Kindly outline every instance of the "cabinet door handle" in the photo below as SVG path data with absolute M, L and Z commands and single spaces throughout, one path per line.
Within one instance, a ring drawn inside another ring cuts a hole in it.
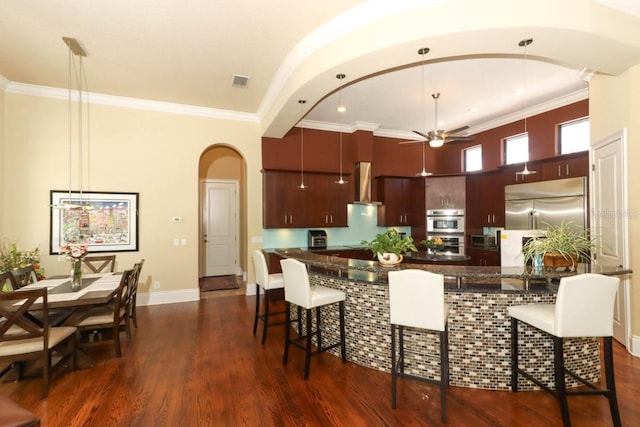
M 290 226 L 291 224 L 292 226 L 293 222 L 292 215 L 289 215 Z
M 288 224 L 288 217 L 286 214 L 284 217 L 284 221 L 285 225 Z
M 568 176 L 570 172 L 570 167 L 568 162 L 566 165 L 566 175 Z
M 495 215 L 494 213 L 492 216 L 492 223 L 495 223 L 496 222 Z
M 333 223 L 333 219 L 332 215 L 329 215 L 330 223 L 332 224 Z
M 561 175 L 561 165 L 558 165 L 558 177 L 562 176 Z

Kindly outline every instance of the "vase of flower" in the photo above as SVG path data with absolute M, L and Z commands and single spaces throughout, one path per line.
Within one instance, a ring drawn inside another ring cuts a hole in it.
M 73 292 L 79 291 L 82 287 L 82 262 L 78 260 L 79 261 L 72 261 L 72 268 L 70 277 L 71 281 L 71 288 Z
M 70 276 L 71 285 L 72 291 L 79 291 L 82 287 L 82 260 L 87 253 L 87 245 L 68 244 L 60 247 L 58 252 L 62 255 L 63 259 L 70 261 L 72 265 Z

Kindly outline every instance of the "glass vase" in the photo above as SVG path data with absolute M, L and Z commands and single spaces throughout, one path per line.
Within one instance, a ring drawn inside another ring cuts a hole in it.
M 82 265 L 81 261 L 73 261 L 72 264 L 72 268 L 70 278 L 71 276 L 71 290 L 75 292 L 75 291 L 79 291 L 82 287 Z

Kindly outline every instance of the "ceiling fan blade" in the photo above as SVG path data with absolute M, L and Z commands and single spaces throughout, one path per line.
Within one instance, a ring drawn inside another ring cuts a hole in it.
M 463 131 L 469 129 L 469 126 L 462 126 L 462 127 L 448 131 L 448 132 L 445 133 L 448 135 L 452 135 Z
M 407 141 L 402 141 L 397 144 L 401 145 L 410 144 L 422 143 L 424 141 L 412 140 L 405 140 Z
M 448 137 L 445 139 L 445 143 L 452 142 L 474 141 L 474 137 L 470 136 L 450 136 L 452 137 Z
M 428 140 L 429 138 L 430 140 L 430 136 L 424 134 L 424 133 L 417 131 L 413 130 L 414 133 Z M 419 142 L 421 141 L 417 141 L 415 142 Z

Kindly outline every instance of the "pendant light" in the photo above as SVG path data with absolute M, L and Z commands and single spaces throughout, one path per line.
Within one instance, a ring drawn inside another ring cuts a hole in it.
M 342 103 L 342 82 L 346 75 L 344 74 L 337 74 L 336 77 L 340 81 L 339 94 L 339 100 L 337 110 L 339 114 L 339 123 L 340 127 L 339 136 L 339 179 L 334 183 L 342 185 L 349 182 L 343 179 L 343 143 L 342 120 L 342 113 L 346 112 L 346 107 Z
M 87 54 L 75 38 L 67 37 L 62 37 L 63 42 L 67 45 L 68 49 L 68 157 L 69 167 L 68 200 L 63 203 L 50 206 L 53 208 L 71 210 L 90 210 L 92 206 L 87 202 L 85 203 L 83 199 L 83 181 L 84 175 L 83 148 L 85 137 L 85 130 L 87 134 L 86 140 L 88 145 L 89 118 L 88 109 L 88 90 L 83 60 Z M 74 127 L 72 110 L 74 101 L 77 103 L 77 135 L 78 171 L 79 201 L 73 202 L 72 197 L 73 153 L 74 143 L 73 139 Z M 74 84 L 76 88 L 77 99 L 74 100 Z M 86 108 L 86 118 L 84 113 Z
M 519 42 L 518 45 L 523 48 L 524 52 L 523 57 L 523 74 L 524 82 L 523 105 L 524 127 L 524 132 L 527 136 L 528 141 L 527 119 L 526 102 L 526 90 L 527 82 L 526 78 L 527 48 L 534 40 L 531 38 L 528 39 L 524 39 Z M 516 177 L 530 175 L 538 172 L 534 170 L 529 170 L 527 166 L 527 160 L 524 164 L 524 169 L 515 173 Z
M 435 148 L 441 148 L 444 144 L 444 137 L 438 131 L 438 99 L 441 93 L 435 93 L 431 95 L 435 101 L 434 125 L 433 136 L 429 139 L 429 143 L 430 147 Z
M 422 108 L 425 113 L 424 115 L 425 119 L 425 129 L 427 128 L 426 121 L 426 103 L 425 99 L 426 95 L 425 82 L 425 55 L 431 50 L 426 47 L 418 50 L 418 54 L 422 55 Z M 422 171 L 416 174 L 416 176 L 426 177 L 432 175 L 432 173 L 426 171 L 425 159 L 426 157 L 426 142 L 424 139 L 422 142 Z M 424 133 L 428 135 L 428 131 Z
M 301 133 L 301 178 L 300 185 L 296 188 L 303 189 L 309 188 L 304 183 L 304 168 L 303 164 L 304 158 L 304 129 L 302 125 L 300 125 Z M 298 102 L 300 104 L 301 120 L 303 116 L 303 110 L 306 100 L 299 99 Z

